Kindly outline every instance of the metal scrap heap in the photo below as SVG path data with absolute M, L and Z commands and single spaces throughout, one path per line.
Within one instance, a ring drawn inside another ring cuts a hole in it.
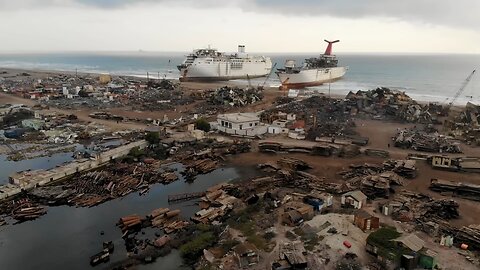
M 455 219 L 459 217 L 458 207 L 459 208 L 458 203 L 453 200 L 436 200 L 426 195 L 404 190 L 389 203 L 389 210 L 394 219 L 404 222 L 414 221 L 421 225 L 424 223 L 434 220 L 446 220 Z
M 437 117 L 444 114 L 443 107 L 435 104 L 420 105 L 404 92 L 398 91 L 383 87 L 372 90 L 353 92 L 348 93 L 345 99 L 347 100 L 350 106 L 351 106 L 360 113 L 366 114 L 378 119 L 386 118 L 387 119 L 403 121 L 414 123 L 437 123 Z
M 263 99 L 263 91 L 258 88 L 249 87 L 244 89 L 236 87 L 230 87 L 226 86 L 215 90 L 209 97 L 207 102 L 211 105 L 220 105 L 236 107 L 240 107 L 255 103 Z
M 455 119 L 449 120 L 445 122 L 445 127 L 449 129 L 451 134 L 456 138 L 461 138 L 466 141 L 473 143 L 476 145 L 480 145 L 480 128 L 479 124 L 480 118 L 480 106 L 476 105 L 472 103 L 468 102 L 465 108 Z
M 363 165 L 351 165 L 350 170 L 344 171 L 339 173 L 346 182 L 343 188 L 343 192 L 356 190 L 359 189 L 371 199 L 379 197 L 388 198 L 394 186 L 404 186 L 404 180 L 388 163 L 383 166 L 368 164 Z
M 433 133 L 429 134 L 425 132 L 416 130 L 400 130 L 395 137 L 394 142 L 395 147 L 407 149 L 412 149 L 418 151 L 430 152 L 447 153 L 462 153 L 459 145 L 453 142 L 446 137 L 437 133 Z

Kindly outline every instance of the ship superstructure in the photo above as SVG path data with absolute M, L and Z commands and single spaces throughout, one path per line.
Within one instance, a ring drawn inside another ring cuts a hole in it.
M 317 86 L 327 82 L 335 81 L 343 77 L 348 69 L 347 67 L 339 67 L 337 58 L 332 53 L 332 45 L 340 40 L 332 41 L 324 40 L 328 43 L 325 53 L 316 58 L 305 59 L 303 66 L 297 66 L 295 60 L 288 60 L 286 61 L 283 69 L 278 69 L 276 72 L 282 85 L 281 88 L 283 89 L 302 88 L 310 86 Z
M 269 75 L 272 69 L 272 63 L 270 57 L 260 56 L 252 56 L 246 53 L 244 45 L 239 45 L 237 53 L 228 54 L 220 52 L 216 49 L 208 48 L 194 50 L 191 54 L 188 55 L 182 64 L 177 66 L 180 72 L 180 81 L 221 81 L 237 79 L 242 79 L 263 77 Z

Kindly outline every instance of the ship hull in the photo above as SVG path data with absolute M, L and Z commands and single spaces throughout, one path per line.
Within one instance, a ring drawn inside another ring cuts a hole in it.
M 180 68 L 180 81 L 225 81 L 237 79 L 243 79 L 265 77 L 271 73 L 272 65 L 270 58 L 269 60 L 267 57 L 265 61 L 248 62 L 244 62 L 241 68 L 236 68 L 229 62 L 198 63 L 196 63 L 185 68 Z
M 252 75 L 245 76 L 247 75 L 241 76 L 232 76 L 212 77 L 180 77 L 179 80 L 181 82 L 206 82 L 225 81 L 243 79 L 248 79 L 259 78 L 267 76 L 269 74 L 264 74 L 266 75 L 262 75 L 250 76 Z
M 335 67 L 331 68 L 324 68 L 314 69 L 302 70 L 298 73 L 294 73 L 276 72 L 282 84 L 282 88 L 290 89 L 295 88 L 302 88 L 314 86 L 318 86 L 328 82 L 332 82 L 341 79 L 346 73 L 348 67 Z

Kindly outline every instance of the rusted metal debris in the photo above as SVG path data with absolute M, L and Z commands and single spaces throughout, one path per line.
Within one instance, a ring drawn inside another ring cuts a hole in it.
M 451 181 L 438 179 L 431 179 L 431 183 L 429 188 L 434 191 L 439 192 L 443 194 L 450 194 L 454 196 L 476 201 L 480 201 L 480 185 L 459 182 L 455 181 Z
M 455 219 L 459 217 L 459 213 L 458 211 L 459 205 L 453 200 L 436 200 L 427 195 L 404 190 L 402 190 L 394 199 L 388 203 L 392 217 L 397 220 L 407 222 L 415 221 L 418 223 L 425 223 L 435 219 L 446 220 Z
M 383 87 L 372 90 L 353 92 L 348 93 L 345 98 L 350 106 L 356 110 L 353 111 L 358 111 L 358 114 L 366 115 L 375 119 L 385 119 L 409 122 L 414 123 L 423 123 L 427 124 L 432 123 L 438 123 L 438 116 L 443 116 L 446 112 L 442 106 L 432 103 L 424 105 L 419 104 L 404 92 L 398 91 Z
M 263 93 L 262 89 L 258 88 L 249 87 L 244 89 L 236 87 L 225 86 L 215 90 L 210 95 L 207 102 L 212 105 L 227 106 L 240 107 L 257 102 L 263 99 Z
M 412 129 L 410 130 L 399 130 L 394 139 L 394 145 L 397 147 L 407 149 L 412 149 L 418 151 L 428 152 L 447 153 L 461 153 L 461 150 L 458 144 L 453 141 L 445 136 L 438 133 L 428 133 L 421 131 Z

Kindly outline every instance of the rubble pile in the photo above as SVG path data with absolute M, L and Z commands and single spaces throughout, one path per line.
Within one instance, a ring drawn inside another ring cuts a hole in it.
M 417 175 L 416 161 L 414 160 L 389 160 L 383 163 L 384 167 L 386 170 L 390 170 L 405 178 L 412 179 L 416 177 Z
M 394 143 L 395 147 L 407 149 L 412 149 L 418 151 L 430 152 L 447 153 L 462 153 L 459 145 L 454 143 L 449 139 L 444 136 L 437 133 L 429 134 L 428 133 L 415 130 L 400 130 L 396 135 L 394 139 Z
M 249 87 L 244 89 L 236 87 L 225 86 L 221 88 L 217 89 L 213 92 L 211 94 L 207 101 L 209 105 L 229 106 L 236 107 L 240 107 L 255 103 L 263 99 L 263 93 L 261 89 Z
M 458 210 L 459 204 L 452 200 L 436 200 L 427 195 L 403 190 L 388 204 L 393 218 L 400 221 L 405 222 L 415 221 L 421 226 L 425 223 L 435 220 L 447 220 L 456 219 L 460 216 Z
M 378 119 L 386 119 L 402 121 L 414 123 L 438 123 L 437 117 L 443 113 L 443 108 L 435 104 L 421 105 L 419 104 L 403 92 L 398 91 L 383 87 L 372 90 L 353 92 L 348 93 L 345 98 L 350 106 L 360 113 Z
M 383 166 L 367 164 L 363 165 L 350 165 L 351 170 L 343 171 L 339 173 L 345 181 L 345 185 L 342 189 L 343 192 L 356 190 L 360 189 L 368 197 L 372 199 L 379 197 L 388 198 L 393 190 L 394 186 L 404 186 L 404 178 L 395 172 L 388 166 Z
M 460 112 L 460 114 L 453 119 L 445 121 L 444 126 L 449 130 L 452 135 L 456 138 L 462 139 L 469 143 L 476 145 L 480 145 L 480 128 L 479 124 L 480 118 L 480 106 L 472 103 L 468 102 L 464 110 Z
M 382 164 L 382 166 L 373 164 L 351 165 L 349 170 L 343 171 L 339 173 L 346 181 L 342 189 L 345 192 L 360 189 L 368 197 L 372 199 L 378 197 L 388 198 L 393 190 L 394 192 L 393 186 L 404 186 L 404 178 L 416 178 L 416 169 L 414 160 L 388 160 Z
M 149 80 L 147 83 L 148 88 L 151 89 L 162 90 L 160 89 L 167 90 L 173 90 L 178 89 L 179 86 L 178 83 L 176 84 L 169 80 L 163 79 L 159 81 L 155 80 Z
M 195 101 L 190 96 L 186 95 L 181 91 L 172 89 L 157 88 L 153 88 L 153 89 L 141 91 L 137 91 L 129 93 L 126 98 L 122 99 L 123 105 L 131 106 L 137 110 L 157 111 L 160 110 L 174 110 L 176 106 L 185 105 L 193 103 Z
M 301 190 L 311 191 L 312 189 L 324 191 L 328 190 L 331 191 L 338 187 L 333 184 L 327 184 L 323 179 L 304 171 L 312 168 L 307 163 L 299 159 L 289 158 L 284 158 L 279 160 L 275 163 L 271 162 L 260 164 L 256 167 L 260 170 L 269 173 L 269 176 L 255 179 L 251 181 L 252 186 L 263 187 L 261 188 L 276 187 L 289 187 Z

